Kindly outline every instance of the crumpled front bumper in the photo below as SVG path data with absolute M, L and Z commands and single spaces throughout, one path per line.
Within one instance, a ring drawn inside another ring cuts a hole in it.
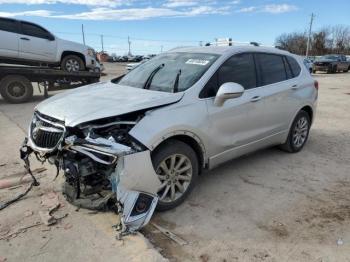
M 149 222 L 158 203 L 157 190 L 160 186 L 160 182 L 153 167 L 149 150 L 138 152 L 131 152 L 129 147 L 114 142 L 112 143 L 106 139 L 100 138 L 100 140 L 89 141 L 85 144 L 78 140 L 70 138 L 70 140 L 66 138 L 65 145 L 59 149 L 65 151 L 73 151 L 86 156 L 90 158 L 94 161 L 100 161 L 95 157 L 94 153 L 105 154 L 111 156 L 111 161 L 103 162 L 99 163 L 112 166 L 114 168 L 109 178 L 112 190 L 115 194 L 121 216 L 121 233 L 124 234 L 135 232 Z M 26 138 L 20 150 L 21 157 L 30 168 L 29 155 L 34 153 L 40 161 L 45 160 L 45 151 L 42 152 L 33 146 L 33 142 Z M 59 169 L 60 165 L 56 164 Z

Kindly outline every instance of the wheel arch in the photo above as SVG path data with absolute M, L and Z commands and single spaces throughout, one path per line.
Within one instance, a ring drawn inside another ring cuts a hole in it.
M 308 114 L 310 118 L 311 124 L 313 121 L 313 110 L 311 106 L 307 105 L 305 106 L 298 111 L 298 112 L 302 110 L 308 113 Z
M 81 53 L 73 51 L 63 51 L 62 53 L 60 62 L 61 62 L 63 58 L 69 55 L 75 55 L 82 59 L 83 63 L 84 61 L 84 66 L 86 66 L 86 63 L 85 56 Z
M 197 158 L 199 162 L 199 173 L 201 173 L 201 170 L 206 167 L 207 161 L 206 153 L 204 145 L 201 141 L 201 139 L 193 133 L 188 131 L 175 131 L 177 132 L 172 132 L 172 133 L 165 136 L 163 136 L 161 140 L 159 140 L 151 145 L 151 150 L 152 152 L 168 141 L 171 140 L 177 140 L 182 142 L 186 144 L 192 148 L 195 152 L 197 156 Z

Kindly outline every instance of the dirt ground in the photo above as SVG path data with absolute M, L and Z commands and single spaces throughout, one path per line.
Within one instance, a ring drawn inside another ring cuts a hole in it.
M 67 217 L 63 218 L 54 226 L 49 227 L 41 225 L 29 229 L 8 240 L 0 240 L 0 258 L 6 258 L 10 261 L 60 261 L 65 259 L 77 261 L 94 261 L 99 260 L 112 261 L 162 261 L 158 251 L 166 258 L 172 261 L 245 261 L 350 261 L 350 179 L 349 175 L 350 159 L 350 118 L 348 114 L 348 106 L 350 102 L 350 73 L 331 74 L 318 74 L 314 76 L 319 82 L 319 100 L 316 120 L 312 128 L 309 141 L 303 151 L 297 154 L 287 154 L 275 148 L 267 149 L 229 162 L 209 172 L 202 174 L 196 187 L 187 200 L 179 207 L 171 211 L 155 214 L 151 220 L 188 241 L 188 245 L 180 246 L 157 231 L 152 225 L 148 225 L 139 235 L 126 238 L 122 243 L 114 239 L 115 234 L 111 226 L 117 220 L 116 215 L 109 213 L 93 214 L 85 210 L 78 210 L 66 203 L 60 193 L 60 176 L 54 183 L 55 170 L 49 168 L 41 178 L 42 186 L 33 190 L 25 199 L 0 212 L 0 239 L 11 229 L 40 221 L 37 211 L 42 210 L 41 200 L 55 191 L 63 205 L 53 214 L 57 216 L 68 213 Z M 10 176 L 24 170 L 18 158 L 18 148 L 24 136 L 35 105 L 43 99 L 37 93 L 32 102 L 19 105 L 6 104 L 0 97 L 0 178 Z M 107 80 L 123 72 L 124 66 L 106 64 Z M 0 202 L 26 189 L 22 187 L 9 190 L 0 190 Z M 153 249 L 143 235 L 156 247 Z

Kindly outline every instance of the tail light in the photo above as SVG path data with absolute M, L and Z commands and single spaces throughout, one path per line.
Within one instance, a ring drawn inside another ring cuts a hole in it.
M 319 84 L 317 80 L 314 81 L 314 86 L 317 91 L 319 88 Z

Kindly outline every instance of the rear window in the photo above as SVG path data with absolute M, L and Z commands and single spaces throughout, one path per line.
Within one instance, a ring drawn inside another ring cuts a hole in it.
M 300 73 L 301 69 L 298 62 L 292 57 L 288 56 L 286 56 L 288 62 L 290 66 L 294 77 L 297 77 Z
M 287 78 L 286 72 L 283 60 L 283 57 L 279 55 L 269 54 L 257 54 L 260 66 L 262 85 L 267 85 L 283 81 L 285 81 Z
M 7 19 L 5 19 L 1 18 L 0 21 L 0 30 L 5 31 L 17 33 L 18 29 L 17 31 L 17 24 L 15 20 Z

